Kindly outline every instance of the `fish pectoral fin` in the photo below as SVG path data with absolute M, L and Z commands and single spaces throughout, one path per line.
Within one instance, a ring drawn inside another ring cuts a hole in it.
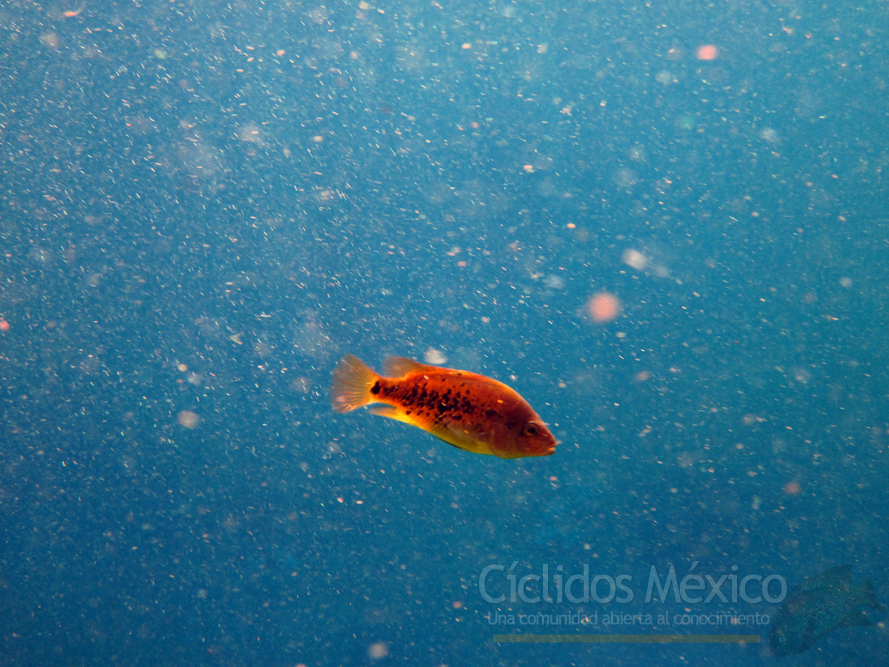
M 454 446 L 465 451 L 481 454 L 493 454 L 485 439 L 485 431 L 478 429 L 470 429 L 458 424 L 452 424 L 448 426 L 442 426 L 436 431 L 432 431 L 435 436 Z
M 474 452 L 478 450 L 472 446 L 471 441 L 463 430 L 456 428 L 452 425 L 438 424 L 434 424 L 425 428 L 430 434 L 457 448 L 467 451 Z
M 451 424 L 448 428 L 454 435 L 456 437 L 480 442 L 486 439 L 487 434 L 485 429 L 477 426 L 469 427 L 458 424 Z
M 839 627 L 869 626 L 873 627 L 874 625 L 873 621 L 869 618 L 863 610 L 854 610 L 849 613 L 841 623 Z

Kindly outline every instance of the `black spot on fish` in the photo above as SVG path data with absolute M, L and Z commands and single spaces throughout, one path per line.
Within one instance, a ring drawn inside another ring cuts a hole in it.
M 375 395 L 379 394 L 381 389 L 379 381 L 378 383 L 377 381 L 371 389 L 371 393 Z

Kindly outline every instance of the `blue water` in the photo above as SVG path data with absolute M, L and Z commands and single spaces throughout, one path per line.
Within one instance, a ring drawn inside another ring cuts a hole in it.
M 879 600 L 889 603 L 887 560 L 889 219 L 888 9 L 885 3 L 505 2 L 490 3 L 58 2 L 11 2 L 0 12 L 0 665 L 770 665 L 767 625 L 668 627 L 643 615 L 774 614 L 777 603 L 645 599 L 651 573 L 782 577 L 789 587 L 836 564 L 853 563 L 856 580 L 872 576 Z M 345 352 L 380 368 L 386 355 L 446 357 L 446 365 L 490 375 L 518 389 L 562 441 L 553 457 L 508 461 L 463 453 L 414 428 L 365 413 L 333 414 L 327 397 L 331 371 Z M 479 585 L 484 569 L 495 564 L 491 595 L 508 594 L 512 566 L 516 578 L 543 571 L 631 578 L 632 602 L 486 602 Z M 889 632 L 883 626 L 836 630 L 787 665 L 889 665 Z M 513 644 L 492 642 L 494 633 L 761 634 L 761 644 Z M 641 615 L 633 625 L 495 625 L 496 615 L 612 614 Z M 593 322 L 588 301 L 603 291 L 620 299 L 621 312 L 613 321 Z

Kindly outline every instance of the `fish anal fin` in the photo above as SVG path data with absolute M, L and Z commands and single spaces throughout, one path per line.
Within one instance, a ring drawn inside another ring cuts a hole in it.
M 343 357 L 334 370 L 331 391 L 331 404 L 334 411 L 344 413 L 374 402 L 375 398 L 371 390 L 380 379 L 376 373 L 359 359 L 350 354 Z
M 396 407 L 387 406 L 385 407 L 376 407 L 369 410 L 370 413 L 376 415 L 407 423 L 412 425 L 416 425 L 414 421 L 410 419 L 410 417 Z
M 389 406 L 372 408 L 368 411 L 372 414 L 403 422 L 420 428 L 443 441 L 459 449 L 473 453 L 486 454 L 493 454 L 488 446 L 480 442 L 468 432 L 458 427 L 449 426 L 442 424 L 430 424 L 422 423 L 398 408 Z
M 452 435 L 446 426 L 434 424 L 430 425 L 419 423 L 418 420 L 408 414 L 399 408 L 390 406 L 373 407 L 368 411 L 372 414 L 403 422 L 418 427 L 447 442 L 454 444 L 449 438 L 453 439 Z

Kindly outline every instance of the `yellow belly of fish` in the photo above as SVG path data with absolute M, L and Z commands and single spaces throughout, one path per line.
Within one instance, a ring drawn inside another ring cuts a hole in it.
M 371 413 L 406 423 L 421 429 L 458 448 L 472 453 L 490 455 L 495 455 L 491 450 L 489 442 L 484 438 L 484 434 L 481 430 L 467 425 L 454 423 L 446 423 L 438 424 L 408 415 L 400 407 L 394 406 L 378 407 L 369 409 Z

